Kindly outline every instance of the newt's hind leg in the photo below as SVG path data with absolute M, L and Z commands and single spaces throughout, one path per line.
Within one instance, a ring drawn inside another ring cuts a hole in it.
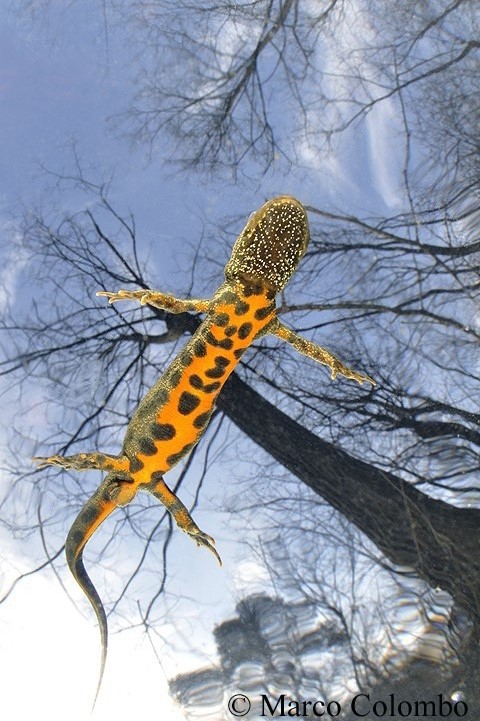
M 165 483 L 163 479 L 140 485 L 140 489 L 148 491 L 163 503 L 174 519 L 178 526 L 192 538 L 196 542 L 198 546 L 204 546 L 210 550 L 216 557 L 220 565 L 222 565 L 221 559 L 214 546 L 214 539 L 199 529 L 185 506 L 177 497 Z
M 88 453 L 80 453 L 70 456 L 62 456 L 56 455 L 48 457 L 34 457 L 32 460 L 39 463 L 39 468 L 43 468 L 49 465 L 55 465 L 67 469 L 81 470 L 94 469 L 104 470 L 108 472 L 113 471 L 129 471 L 129 459 L 125 456 L 114 456 L 99 452 L 92 452 Z

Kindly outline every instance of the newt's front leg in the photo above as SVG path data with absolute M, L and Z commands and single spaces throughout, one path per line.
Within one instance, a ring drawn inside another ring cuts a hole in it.
M 56 455 L 48 457 L 34 457 L 32 460 L 39 463 L 39 469 L 44 468 L 49 465 L 55 465 L 67 469 L 81 470 L 96 469 L 103 470 L 108 472 L 115 471 L 128 472 L 130 465 L 129 459 L 125 456 L 114 456 L 99 452 L 91 452 L 89 453 L 80 453 L 70 456 L 62 456 Z
M 343 364 L 343 362 L 327 350 L 316 344 L 302 337 L 282 324 L 276 317 L 268 328 L 268 332 L 273 334 L 292 345 L 299 352 L 329 367 L 331 371 L 331 378 L 335 379 L 337 375 L 341 375 L 349 379 L 357 381 L 360 384 L 367 382 L 375 386 L 376 382 L 367 375 L 357 372 Z
M 206 299 L 180 299 L 171 294 L 147 289 L 135 290 L 121 290 L 117 292 L 99 291 L 95 295 L 108 298 L 110 304 L 123 300 L 134 300 L 140 302 L 141 305 L 149 305 L 176 314 L 180 313 L 191 312 L 206 313 L 209 309 L 210 301 Z
M 172 516 L 179 527 L 186 533 L 196 542 L 198 546 L 204 546 L 210 550 L 216 557 L 220 565 L 222 565 L 221 559 L 214 546 L 215 542 L 213 538 L 202 531 L 193 520 L 187 509 L 184 505 L 166 484 L 162 478 L 140 486 L 140 490 L 146 490 L 156 497 L 165 506 Z

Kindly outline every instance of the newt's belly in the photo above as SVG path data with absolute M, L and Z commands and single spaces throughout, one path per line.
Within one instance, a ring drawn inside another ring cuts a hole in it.
M 261 294 L 245 297 L 224 288 L 213 303 L 213 310 L 157 383 L 142 401 L 131 421 L 124 446 L 124 453 L 131 459 L 133 475 L 138 483 L 147 483 L 165 473 L 193 448 L 207 427 L 218 394 L 243 353 L 257 335 L 271 319 L 275 311 L 271 301 Z

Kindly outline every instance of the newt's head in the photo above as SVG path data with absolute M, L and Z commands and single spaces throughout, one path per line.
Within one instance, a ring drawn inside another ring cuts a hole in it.
M 300 259 L 306 251 L 309 240 L 309 229 L 306 213 L 301 203 L 291 196 L 280 196 L 264 204 L 261 208 L 251 215 L 244 229 L 235 242 L 230 259 L 225 268 L 225 276 L 227 280 L 251 278 L 264 281 L 278 292 L 283 289 L 294 272 Z

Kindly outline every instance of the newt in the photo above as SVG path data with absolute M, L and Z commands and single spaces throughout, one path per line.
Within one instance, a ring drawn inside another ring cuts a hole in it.
M 333 380 L 338 374 L 361 383 L 376 384 L 369 376 L 350 369 L 327 350 L 301 337 L 281 323 L 276 314 L 275 298 L 287 284 L 307 249 L 310 237 L 307 215 L 301 203 L 291 196 L 281 196 L 267 202 L 249 217 L 247 224 L 234 243 L 231 256 L 225 268 L 225 280 L 210 299 L 180 299 L 170 294 L 154 290 L 120 290 L 116 292 L 100 291 L 96 295 L 106 297 L 110 303 L 131 299 L 172 313 L 197 312 L 207 315 L 191 338 L 140 403 L 129 422 L 121 452 L 115 456 L 100 452 L 80 453 L 70 456 L 35 457 L 41 469 L 50 464 L 73 470 L 99 469 L 107 473 L 102 483 L 81 509 L 68 534 L 66 541 L 66 559 L 71 572 L 95 611 L 101 635 L 101 662 L 94 706 L 100 690 L 106 662 L 108 635 L 107 619 L 102 602 L 83 564 L 83 549 L 98 527 L 117 507 L 129 504 L 140 490 L 151 493 L 167 508 L 178 526 L 198 544 L 210 550 L 221 563 L 213 538 L 199 528 L 184 505 L 164 482 L 164 475 L 189 453 L 205 432 L 214 409 L 216 399 L 227 379 L 253 341 L 267 334 L 272 334 L 292 345 L 296 350 L 329 368 Z

